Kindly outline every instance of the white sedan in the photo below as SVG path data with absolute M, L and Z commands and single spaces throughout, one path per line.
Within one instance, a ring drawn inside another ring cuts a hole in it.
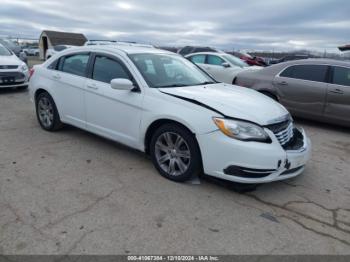
M 21 60 L 11 51 L 7 49 L 7 48 L 0 44 L 0 88 L 13 88 L 24 89 L 28 87 L 29 71 L 27 65 Z
M 184 181 L 195 175 L 203 172 L 208 175 L 232 181 L 247 183 L 262 183 L 290 178 L 302 174 L 310 152 L 310 143 L 303 130 L 295 127 L 288 111 L 280 104 L 254 90 L 218 83 L 194 64 L 177 54 L 153 48 L 119 45 L 101 45 L 67 49 L 34 69 L 30 82 L 30 96 L 35 105 L 38 120 L 42 128 L 48 131 L 56 131 L 65 123 L 78 127 L 150 154 L 153 163 L 161 175 L 175 181 Z
M 233 84 L 238 73 L 249 70 L 251 71 L 261 69 L 264 67 L 256 66 L 250 66 L 246 63 L 240 59 L 232 55 L 222 52 L 199 52 L 197 53 L 193 53 L 186 56 L 186 58 L 196 64 L 202 69 L 212 76 L 215 79 L 220 82 L 228 83 L 229 84 Z

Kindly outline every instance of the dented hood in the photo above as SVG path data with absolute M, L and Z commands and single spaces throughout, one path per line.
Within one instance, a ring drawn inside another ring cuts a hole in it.
M 254 90 L 237 86 L 221 83 L 208 85 L 168 88 L 160 88 L 159 90 L 163 93 L 177 97 L 179 99 L 183 99 L 189 102 L 201 105 L 214 111 L 219 112 L 225 116 L 251 121 L 261 125 L 265 125 L 283 121 L 289 113 L 283 106 L 270 98 Z

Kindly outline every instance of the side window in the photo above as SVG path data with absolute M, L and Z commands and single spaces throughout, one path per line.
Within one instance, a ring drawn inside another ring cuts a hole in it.
M 287 77 L 292 78 L 292 77 L 294 66 L 289 66 L 291 67 L 288 67 L 281 72 L 283 73 L 280 73 L 280 76 L 283 77 Z
M 59 64 L 60 71 L 61 71 L 72 74 L 85 77 L 86 75 L 86 70 L 89 58 L 89 54 L 76 54 L 74 55 L 66 56 L 63 60 L 61 57 Z
M 104 56 L 96 56 L 95 62 L 94 65 L 92 78 L 95 80 L 107 83 L 110 83 L 112 79 L 119 78 L 124 78 L 129 79 L 131 80 L 126 70 L 120 63 L 115 60 L 112 59 Z
M 205 55 L 195 55 L 191 57 L 190 56 L 190 60 L 194 63 L 199 64 L 197 63 L 201 64 L 204 64 L 205 62 Z
M 288 77 L 297 79 L 313 81 L 320 82 L 326 82 L 327 66 L 325 65 L 296 65 L 288 68 L 279 75 L 281 76 Z
M 218 66 L 220 65 L 221 67 L 222 63 L 226 62 L 224 60 L 217 56 L 212 55 L 208 55 L 207 64 L 214 65 L 218 65 Z
M 56 70 L 57 68 L 58 60 L 56 60 L 50 64 L 47 68 L 52 70 Z
M 332 83 L 334 84 L 346 86 L 350 86 L 350 68 L 340 67 L 334 67 L 333 74 L 333 79 Z

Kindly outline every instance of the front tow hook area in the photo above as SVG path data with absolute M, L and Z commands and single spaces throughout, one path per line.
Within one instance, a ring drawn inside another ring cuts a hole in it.
M 287 158 L 285 161 L 284 168 L 288 170 L 289 168 L 290 170 L 291 163 Z

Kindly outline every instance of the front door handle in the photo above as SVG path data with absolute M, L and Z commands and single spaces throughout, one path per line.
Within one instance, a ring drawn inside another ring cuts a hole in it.
M 344 91 L 340 89 L 333 89 L 335 90 L 331 90 L 330 92 L 336 94 L 344 94 Z
M 89 84 L 88 83 L 87 88 L 94 90 L 97 90 L 99 88 L 94 84 Z
M 285 81 L 280 81 L 282 82 L 278 82 L 278 85 L 284 85 L 284 86 L 289 84 Z

